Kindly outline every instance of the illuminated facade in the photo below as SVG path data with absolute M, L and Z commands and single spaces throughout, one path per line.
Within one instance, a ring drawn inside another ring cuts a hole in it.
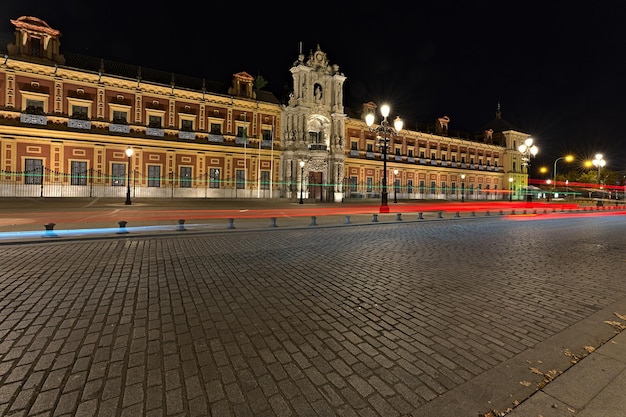
M 285 104 L 271 94 L 255 87 L 255 79 L 245 72 L 234 74 L 228 85 L 60 52 L 60 33 L 38 18 L 25 16 L 11 21 L 15 27 L 15 42 L 8 45 L 0 67 L 0 197 L 124 197 L 128 184 L 134 197 L 228 198 L 283 198 L 295 200 L 302 194 L 309 201 L 340 202 L 347 198 L 379 198 L 383 164 L 375 136 L 365 125 L 365 114 L 375 111 L 375 103 L 365 103 L 359 114 L 350 114 L 343 104 L 345 77 L 319 47 L 306 56 L 301 52 L 292 67 L 293 89 Z M 403 130 L 391 140 L 388 155 L 388 181 L 401 199 L 458 199 L 462 175 L 467 199 L 504 199 L 501 192 L 524 187 L 528 180 L 516 147 L 529 136 L 506 125 L 498 113 L 493 126 L 474 138 L 460 139 L 448 131 L 448 117 L 438 118 L 433 129 L 422 131 Z M 133 150 L 131 158 L 124 153 L 129 146 Z

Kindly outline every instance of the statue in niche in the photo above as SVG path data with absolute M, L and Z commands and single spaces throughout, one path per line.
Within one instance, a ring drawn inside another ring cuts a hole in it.
M 316 102 L 317 102 L 321 101 L 322 97 L 322 88 L 319 84 L 315 84 L 314 91 L 314 95 Z

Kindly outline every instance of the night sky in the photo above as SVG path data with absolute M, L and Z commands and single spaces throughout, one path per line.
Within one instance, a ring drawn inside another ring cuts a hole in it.
M 337 64 L 346 77 L 344 105 L 358 110 L 364 102 L 390 103 L 393 117 L 400 115 L 408 128 L 432 122 L 445 114 L 451 118 L 450 129 L 477 133 L 494 118 L 499 103 L 505 120 L 533 137 L 540 151 L 531 166 L 551 166 L 555 159 L 571 152 L 581 161 L 602 152 L 610 170 L 626 171 L 626 134 L 620 129 L 626 116 L 626 8 L 621 1 L 599 1 L 582 4 L 569 1 L 511 1 L 479 0 L 430 2 L 426 4 L 390 2 L 368 10 L 364 2 L 293 2 L 213 2 L 194 10 L 194 2 L 177 3 L 137 2 L 111 0 L 105 2 L 32 0 L 3 2 L 0 6 L 0 41 L 6 43 L 14 41 L 12 20 L 24 15 L 36 16 L 62 32 L 61 50 L 230 84 L 232 74 L 243 71 L 262 76 L 269 82 L 266 88 L 280 98 L 291 79 L 289 69 L 297 58 L 301 44 L 305 56 L 319 44 L 332 64 Z M 559 165 L 559 172 L 569 167 Z

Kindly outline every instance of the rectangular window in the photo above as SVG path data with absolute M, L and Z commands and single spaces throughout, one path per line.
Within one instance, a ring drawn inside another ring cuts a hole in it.
M 126 124 L 127 122 L 127 112 L 125 111 L 120 111 L 114 110 L 113 113 L 113 118 L 112 123 L 117 124 Z
M 35 114 L 43 114 L 44 110 L 44 102 L 41 100 L 37 100 L 27 99 L 26 102 L 26 113 Z
M 441 183 L 441 193 L 442 193 L 446 194 L 447 192 L 447 185 L 445 181 Z
M 373 152 L 373 144 L 369 143 L 367 145 L 367 152 Z
M 180 169 L 180 188 L 191 188 L 192 184 L 192 168 L 190 167 L 181 166 Z
M 221 129 L 221 124 L 215 123 L 211 123 L 210 128 L 210 132 L 211 134 L 220 135 L 222 134 Z
M 407 182 L 407 191 L 410 195 L 413 191 L 413 180 L 411 179 L 410 178 Z
M 236 188 L 239 189 L 245 189 L 246 181 L 245 170 L 236 170 Z
M 457 188 L 456 182 L 452 182 L 451 185 L 451 194 L 456 194 Z
M 352 192 L 356 192 L 357 190 L 357 178 L 356 176 L 352 176 L 351 178 L 350 176 L 350 191 Z
M 434 195 L 435 193 L 436 195 L 436 183 L 435 181 L 431 181 L 430 189 L 430 193 Z
M 43 182 L 43 160 L 39 159 L 25 159 L 24 182 L 26 184 L 36 184 L 41 185 Z
M 270 188 L 270 171 L 261 171 L 261 189 L 265 190 L 269 190 Z
M 357 144 L 358 146 L 357 142 L 351 142 L 351 150 L 357 150 Z
M 399 148 L 395 148 L 395 154 L 396 156 L 400 156 L 401 155 L 400 151 L 401 153 L 401 149 Z
M 422 180 L 420 180 L 419 185 L 419 192 L 422 194 L 426 193 L 425 192 L 425 182 Z
M 272 131 L 268 129 L 263 129 L 262 132 L 262 140 L 267 141 L 271 141 L 272 139 Z
M 373 178 L 371 177 L 367 177 L 366 180 L 366 191 L 368 192 L 372 192 L 373 186 Z
M 151 115 L 149 117 L 149 122 L 148 126 L 154 128 L 161 128 L 162 126 L 162 120 L 161 116 Z
M 192 120 L 188 120 L 185 119 L 181 120 L 181 130 L 184 131 L 189 131 L 189 132 L 193 131 L 193 122 Z
M 408 157 L 413 157 L 413 151 L 414 150 L 410 149 L 408 151 Z
M 113 163 L 112 166 L 112 170 L 111 179 L 112 181 L 111 186 L 126 186 L 127 164 Z
M 161 179 L 161 166 L 157 165 L 148 165 L 148 181 L 147 183 L 148 187 L 160 187 Z
M 72 109 L 71 116 L 72 118 L 77 119 L 87 120 L 88 118 L 88 107 L 84 106 L 72 105 Z
M 436 159 L 436 153 L 432 152 L 431 155 L 431 159 L 434 159 L 432 160 Z
M 308 132 L 309 134 L 309 143 L 313 144 L 317 144 L 321 143 L 321 132 Z
M 452 162 L 456 162 L 456 156 L 454 155 L 453 154 L 451 158 Z
M 220 188 L 220 170 L 217 168 L 210 168 L 209 171 L 210 178 L 209 187 L 212 188 Z
M 87 185 L 87 161 L 71 161 L 71 185 Z
M 420 158 L 423 158 L 421 159 L 425 158 L 425 153 L 424 151 L 420 151 Z
M 397 178 L 395 178 L 394 181 L 394 192 L 399 192 L 400 190 L 400 183 L 401 179 Z
M 246 136 L 245 127 L 243 126 L 238 126 L 237 129 L 237 137 L 244 137 Z

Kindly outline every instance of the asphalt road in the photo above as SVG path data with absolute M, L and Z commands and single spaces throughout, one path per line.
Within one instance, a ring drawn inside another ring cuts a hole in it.
M 355 416 L 413 417 L 502 415 L 614 336 L 616 313 L 626 316 L 626 224 L 623 216 L 466 216 L 460 219 L 372 223 L 335 227 L 265 228 L 234 233 L 223 230 L 198 233 L 123 235 L 111 239 L 55 240 L 0 245 L 0 415 L 113 416 Z

